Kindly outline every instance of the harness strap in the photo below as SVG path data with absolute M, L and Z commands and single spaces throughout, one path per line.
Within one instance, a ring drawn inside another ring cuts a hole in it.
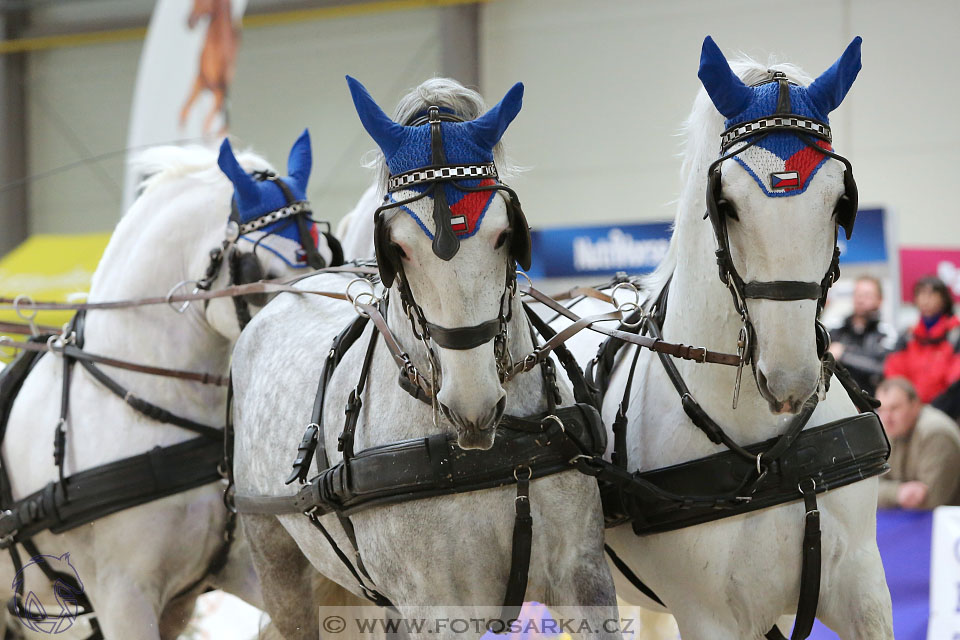
M 628 469 L 628 454 L 626 442 L 626 434 L 628 422 L 627 413 L 629 406 L 629 400 L 636 368 L 640 354 L 640 348 L 637 348 L 632 361 L 622 399 L 612 426 L 614 437 L 614 448 L 612 454 L 612 462 L 623 469 Z
M 54 585 L 59 580 L 72 591 L 71 596 L 76 600 L 79 610 L 77 616 L 90 614 L 94 613 L 93 607 L 81 585 L 77 583 L 74 577 L 66 573 L 57 571 L 50 567 L 46 560 L 31 540 L 26 540 L 22 543 L 25 550 L 32 558 L 48 580 Z M 8 611 L 22 620 L 25 618 L 29 620 L 39 622 L 47 619 L 67 617 L 62 614 L 52 616 L 48 614 L 36 615 L 27 608 L 23 602 L 24 580 L 20 580 L 14 594 L 8 602 Z M 91 635 L 85 640 L 105 640 L 95 615 L 88 620 L 91 627 Z M 15 546 L 11 546 L 10 551 L 14 563 L 15 573 L 19 574 L 23 566 Z
M 41 342 L 14 342 L 5 336 L 0 336 L 0 346 L 6 346 L 17 350 L 38 353 L 52 352 L 57 353 L 76 361 L 95 363 L 145 374 L 179 379 L 220 386 L 226 386 L 227 378 L 213 374 L 149 366 L 90 353 L 74 345 L 52 346 L 48 345 L 46 339 L 52 336 L 44 336 L 45 340 Z
M 222 443 L 201 437 L 166 447 L 156 447 L 148 452 L 109 463 L 67 476 L 62 484 L 55 482 L 6 506 L 10 513 L 0 514 L 0 549 L 25 540 L 44 530 L 60 533 L 122 510 L 222 479 L 216 467 L 222 458 Z
M 348 461 L 354 457 L 354 442 L 356 425 L 359 417 L 359 413 L 362 406 L 362 399 L 365 386 L 369 373 L 379 333 L 378 331 L 372 331 L 364 358 L 356 388 L 349 394 L 345 409 L 345 421 L 343 429 L 338 439 L 338 449 L 342 454 L 343 460 Z
M 501 621 L 518 620 L 523 603 L 527 585 L 532 546 L 532 519 L 530 505 L 529 484 L 532 473 L 529 467 L 521 466 L 513 470 L 517 481 L 517 494 L 515 500 L 515 516 L 512 543 L 511 562 L 506 591 L 500 616 Z M 522 474 L 522 468 L 527 471 L 526 478 Z
M 155 421 L 173 425 L 188 430 L 215 441 L 220 441 L 223 437 L 223 429 L 208 426 L 172 413 L 141 398 L 108 376 L 91 362 L 84 360 L 80 360 L 81 366 L 113 394 L 122 399 L 133 409 L 139 413 Z
M 201 301 L 254 294 L 267 294 L 285 292 L 316 295 L 342 300 L 349 300 L 344 293 L 299 289 L 289 285 L 294 282 L 321 273 L 351 273 L 359 275 L 373 275 L 377 273 L 375 269 L 357 266 L 339 266 L 325 268 L 287 280 L 272 281 L 267 280 L 232 286 L 214 291 L 199 290 L 195 293 L 145 297 L 113 301 L 78 303 L 66 303 L 43 301 L 34 301 L 20 302 L 14 298 L 0 297 L 0 308 L 22 309 L 24 311 L 38 311 L 49 310 L 70 311 L 120 309 L 195 301 Z
M 604 549 L 613 564 L 636 589 L 649 598 L 662 606 L 666 606 L 663 602 L 650 587 L 645 584 L 619 556 L 614 551 L 609 545 L 604 544 Z
M 616 338 L 651 350 L 678 358 L 710 363 L 737 366 L 741 360 L 738 355 L 711 351 L 705 348 L 665 342 L 661 340 L 639 335 L 618 329 L 611 329 L 600 325 L 590 324 L 592 329 L 607 336 Z M 518 284 L 519 290 L 523 293 L 528 295 L 551 309 L 576 322 L 580 319 L 577 315 L 536 289 L 526 284 Z
M 600 409 L 599 400 L 592 392 L 586 382 L 583 371 L 577 363 L 575 358 L 565 344 L 561 342 L 552 350 L 565 370 L 573 388 L 574 397 L 577 402 L 592 405 Z M 523 302 L 523 309 L 530 323 L 548 342 L 537 351 L 542 351 L 549 342 L 559 334 L 554 329 L 531 309 L 527 304 Z
M 318 529 L 327 541 L 341 562 L 350 572 L 357 582 L 364 596 L 373 603 L 378 606 L 385 607 L 397 612 L 396 608 L 389 600 L 375 589 L 366 585 L 353 565 L 320 521 L 318 516 L 314 513 L 307 514 L 309 520 L 314 527 Z
M 323 410 L 326 388 L 334 370 L 348 350 L 360 336 L 369 321 L 369 317 L 359 316 L 333 339 L 320 377 L 309 424 L 298 449 L 298 454 L 293 464 L 293 469 L 285 484 L 291 484 L 295 479 L 302 483 L 306 482 L 309 468 L 317 448 L 320 447 L 322 459 L 318 459 L 318 472 L 330 466 L 323 443 Z

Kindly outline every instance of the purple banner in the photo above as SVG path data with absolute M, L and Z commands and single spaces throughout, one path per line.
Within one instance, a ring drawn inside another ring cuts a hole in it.
M 929 612 L 930 568 L 933 512 L 922 511 L 880 510 L 877 514 L 877 539 L 893 604 L 894 635 L 899 640 L 926 640 Z M 838 636 L 818 621 L 809 640 L 837 640 Z

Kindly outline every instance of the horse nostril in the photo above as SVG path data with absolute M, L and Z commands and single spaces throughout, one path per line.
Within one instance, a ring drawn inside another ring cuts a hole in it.
M 499 423 L 505 411 L 506 401 L 506 397 L 505 395 L 500 398 L 495 407 L 493 414 L 493 418 L 487 427 L 496 427 Z

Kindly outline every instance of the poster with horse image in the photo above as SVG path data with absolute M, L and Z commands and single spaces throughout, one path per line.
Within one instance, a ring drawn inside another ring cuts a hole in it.
M 169 143 L 215 145 L 228 132 L 229 88 L 233 78 L 236 57 L 240 42 L 240 22 L 247 4 L 246 0 L 159 0 L 153 12 L 140 61 L 132 105 L 127 147 L 131 156 L 148 146 Z M 123 211 L 127 210 L 137 194 L 137 187 L 142 177 L 128 169 L 124 184 Z

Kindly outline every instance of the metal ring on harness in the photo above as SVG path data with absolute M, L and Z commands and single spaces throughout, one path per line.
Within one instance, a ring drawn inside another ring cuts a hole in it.
M 172 299 L 179 289 L 185 285 L 193 283 L 195 286 L 191 294 L 197 294 L 200 290 L 199 281 L 187 279 L 179 282 L 170 289 L 166 297 L 166 302 L 170 308 L 180 314 L 184 313 L 190 305 L 191 301 L 189 300 L 183 301 L 180 307 L 176 307 L 172 301 Z
M 16 358 L 20 351 L 15 341 L 7 336 L 0 336 L 0 346 L 10 350 L 6 352 L 0 352 L 5 358 L 11 359 Z
M 67 344 L 62 335 L 52 335 L 47 339 L 46 346 L 49 351 L 57 355 L 62 355 Z
M 371 282 L 367 279 L 358 277 L 351 280 L 346 287 L 345 294 L 353 306 L 356 313 L 362 317 L 370 317 L 361 307 L 362 304 L 373 305 L 379 300 L 375 293 Z M 351 288 L 358 283 L 363 283 L 369 287 L 369 291 L 362 291 L 356 295 L 351 294 Z
M 613 300 L 616 307 L 619 311 L 624 312 L 624 307 L 629 307 L 630 312 L 631 311 L 640 306 L 640 293 L 636 286 L 631 281 L 624 281 L 616 284 L 612 289 L 609 295 Z M 622 288 L 632 291 L 634 295 L 634 300 L 625 302 L 621 304 L 616 299 L 616 293 Z
M 518 483 L 521 480 L 518 476 L 518 471 L 521 469 L 527 469 L 527 476 L 524 480 L 529 481 L 532 477 L 532 469 L 528 465 L 522 464 L 517 466 L 513 472 L 513 476 Z
M 29 295 L 21 294 L 14 298 L 12 305 L 13 310 L 20 319 L 28 323 L 31 332 L 34 337 L 40 335 L 35 322 L 38 311 L 35 307 L 35 302 Z M 21 306 L 26 302 L 32 314 L 26 316 Z
M 799 492 L 803 495 L 816 491 L 816 480 L 812 477 L 805 478 L 810 481 L 812 486 L 806 492 L 803 486 L 803 480 L 801 479 L 798 483 L 797 487 Z
M 517 269 L 515 274 L 522 276 L 527 280 L 528 284 L 531 289 L 533 288 L 533 284 L 532 281 L 528 275 L 523 271 L 519 269 Z

